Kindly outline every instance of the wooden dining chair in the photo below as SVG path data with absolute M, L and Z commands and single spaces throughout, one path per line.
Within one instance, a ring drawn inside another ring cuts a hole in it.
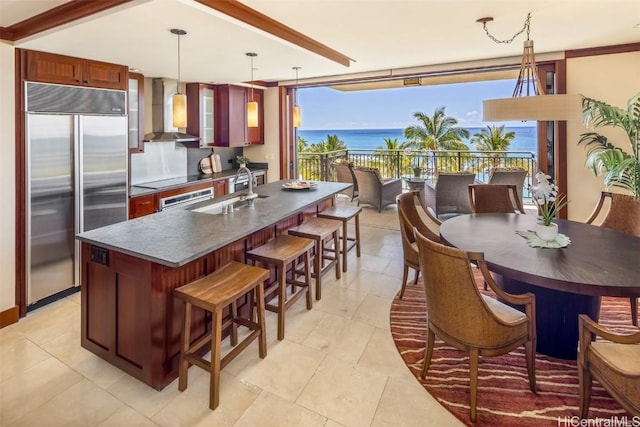
M 579 387 L 580 395 L 579 414 L 582 419 L 587 419 L 591 395 L 592 379 L 595 378 L 606 391 L 628 412 L 635 417 L 640 416 L 640 332 L 628 335 L 615 334 L 607 330 L 587 316 L 583 314 L 579 316 L 579 332 L 580 330 L 578 361 Z M 604 338 L 606 341 L 592 341 L 594 335 Z
M 468 193 L 471 206 L 473 213 L 517 213 L 526 214 L 518 194 L 517 187 L 513 184 L 473 184 L 468 186 Z
M 434 348 L 436 336 L 455 348 L 469 353 L 470 391 L 470 417 L 472 422 L 476 421 L 476 410 L 478 379 L 478 356 L 496 356 L 505 354 L 524 344 L 530 390 L 536 392 L 535 365 L 536 339 L 535 318 L 535 296 L 531 293 L 520 295 L 508 294 L 498 287 L 489 272 L 482 253 L 473 253 L 440 244 L 422 235 L 415 229 L 415 237 L 419 253 L 420 270 L 423 277 L 427 310 L 427 341 L 421 377 L 426 378 Z M 524 306 L 525 312 L 521 312 L 493 298 L 480 294 L 471 269 L 471 262 L 477 263 L 486 281 L 499 298 L 509 304 Z
M 415 270 L 414 283 L 417 283 L 419 272 L 418 251 L 413 232 L 414 228 L 418 229 L 422 234 L 435 241 L 440 242 L 440 238 L 438 234 L 431 230 L 422 220 L 416 206 L 416 192 L 409 192 L 401 194 L 397 197 L 398 213 L 399 218 L 404 262 L 403 269 L 403 276 L 399 299 L 403 298 L 407 283 L 409 268 Z
M 638 237 L 640 237 L 640 197 L 608 192 L 602 192 L 599 200 L 591 215 L 585 223 L 591 224 L 602 215 L 605 215 L 600 226 Z M 630 301 L 632 321 L 633 325 L 638 326 L 638 297 L 631 297 Z M 608 205 L 608 211 L 603 211 L 605 205 Z
M 527 170 L 521 167 L 501 167 L 492 169 L 487 184 L 511 184 L 515 185 L 521 203 L 523 203 L 523 192 L 525 181 L 528 174 Z

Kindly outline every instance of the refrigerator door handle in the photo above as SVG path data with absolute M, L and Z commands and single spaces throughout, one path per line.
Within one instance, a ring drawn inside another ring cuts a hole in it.
M 74 204 L 75 208 L 74 217 L 75 215 L 75 231 L 74 236 L 83 231 L 84 224 L 83 213 L 84 207 L 83 194 L 83 181 L 84 166 L 82 161 L 83 155 L 83 142 L 81 137 L 83 133 L 83 124 L 81 116 L 75 114 L 74 119 L 74 142 L 72 146 L 74 147 L 74 162 L 76 166 L 74 181 L 76 191 L 74 192 L 75 202 Z M 75 278 L 74 285 L 79 287 L 82 282 L 80 257 L 81 253 L 81 244 L 79 240 L 74 239 L 75 254 L 74 265 Z

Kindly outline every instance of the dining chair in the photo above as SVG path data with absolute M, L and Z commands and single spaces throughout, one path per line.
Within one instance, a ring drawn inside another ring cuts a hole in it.
M 336 181 L 338 182 L 353 183 L 353 186 L 345 190 L 339 194 L 344 194 L 350 197 L 352 201 L 358 197 L 358 191 L 357 182 L 354 175 L 353 170 L 353 163 L 345 159 L 337 159 L 332 163 L 332 167 L 336 174 Z
M 517 194 L 521 204 L 523 203 L 523 190 L 526 177 L 528 173 L 527 170 L 521 167 L 503 167 L 499 168 L 495 168 L 491 170 L 489 179 L 487 183 L 490 184 L 512 184 L 516 186 Z
M 579 317 L 579 342 L 578 365 L 580 399 L 579 404 L 579 414 L 582 419 L 586 419 L 588 415 L 593 378 L 629 413 L 635 417 L 640 416 L 640 331 L 627 335 L 621 335 L 613 333 L 592 320 L 589 316 L 582 314 Z M 592 340 L 594 335 L 607 341 Z
M 608 192 L 601 192 L 600 199 L 586 223 L 591 224 L 602 215 L 605 215 L 600 224 L 600 226 L 638 237 L 640 237 L 640 197 Z M 630 297 L 630 301 L 632 321 L 633 325 L 638 326 L 638 297 Z M 608 210 L 604 211 L 605 205 L 608 205 Z
M 474 183 L 475 177 L 475 173 L 463 172 L 448 172 L 446 173 L 439 173 L 435 185 L 428 181 L 425 182 L 424 193 L 424 198 L 425 204 L 428 208 L 432 209 L 438 219 L 445 220 L 454 216 L 471 213 L 471 207 L 469 202 L 467 186 Z
M 403 276 L 399 299 L 403 298 L 407 283 L 409 267 L 415 270 L 414 283 L 417 283 L 419 272 L 418 250 L 415 241 L 413 230 L 415 228 L 422 234 L 434 241 L 440 242 L 439 234 L 430 229 L 428 225 L 423 222 L 416 207 L 416 200 L 417 192 L 408 192 L 402 194 L 397 197 L 398 213 L 399 218 L 404 262 L 403 269 Z
M 472 184 L 468 186 L 468 195 L 473 213 L 518 213 L 525 214 L 524 208 L 519 198 L 516 185 L 512 184 Z
M 536 393 L 535 364 L 536 338 L 535 319 L 535 296 L 531 293 L 519 295 L 508 294 L 498 287 L 489 272 L 482 253 L 469 252 L 437 243 L 414 230 L 419 256 L 420 271 L 423 277 L 427 310 L 427 341 L 421 377 L 425 378 L 428 372 L 434 348 L 436 336 L 455 348 L 469 353 L 470 391 L 470 417 L 472 422 L 476 422 L 476 413 L 478 378 L 478 356 L 501 356 L 524 344 L 529 384 L 531 390 Z M 519 311 L 493 298 L 480 294 L 471 269 L 471 263 L 476 263 L 486 281 L 500 300 L 510 304 L 524 306 L 525 312 Z
M 358 205 L 363 204 L 373 205 L 380 212 L 385 206 L 396 203 L 396 196 L 402 193 L 402 179 L 383 179 L 380 174 L 378 168 L 362 167 L 354 167 L 353 170 L 358 189 Z

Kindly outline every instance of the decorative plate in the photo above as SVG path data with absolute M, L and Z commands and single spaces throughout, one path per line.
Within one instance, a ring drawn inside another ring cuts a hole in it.
M 284 190 L 305 190 L 316 189 L 317 187 L 317 183 L 315 183 L 307 181 L 293 181 L 283 184 L 282 186 Z

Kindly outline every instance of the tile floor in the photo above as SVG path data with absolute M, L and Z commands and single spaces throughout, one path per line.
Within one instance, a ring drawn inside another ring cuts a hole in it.
M 182 393 L 177 390 L 177 379 L 159 393 L 80 347 L 80 297 L 78 293 L 30 313 L 18 323 L 0 330 L 0 426 L 328 426 L 457 426 L 462 425 L 429 395 L 417 382 L 401 360 L 391 337 L 388 320 L 390 304 L 399 287 L 402 274 L 402 258 L 395 206 L 390 206 L 380 214 L 365 207 L 362 216 L 362 256 L 358 260 L 353 249 L 349 254 L 348 271 L 339 281 L 331 271 L 324 276 L 322 301 L 315 301 L 312 311 L 305 310 L 303 298 L 286 313 L 286 338 L 282 341 L 276 341 L 276 315 L 268 312 L 268 356 L 265 360 L 258 358 L 256 341 L 221 372 L 221 404 L 214 412 L 208 409 L 208 373 L 191 366 L 188 389 Z

